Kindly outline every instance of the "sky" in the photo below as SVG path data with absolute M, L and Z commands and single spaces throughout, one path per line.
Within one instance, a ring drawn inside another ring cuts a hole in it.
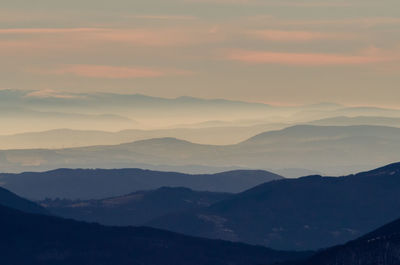
M 400 108 L 400 2 L 396 0 L 244 0 L 116 0 L 112 1 L 98 0 L 2 0 L 0 11 L 0 89 L 35 90 L 31 95 L 38 97 L 67 97 L 74 93 L 91 93 L 100 92 L 130 94 L 137 93 L 161 97 L 188 96 L 206 98 L 221 98 L 284 105 L 312 104 L 318 102 L 333 102 L 357 106 L 366 105 Z

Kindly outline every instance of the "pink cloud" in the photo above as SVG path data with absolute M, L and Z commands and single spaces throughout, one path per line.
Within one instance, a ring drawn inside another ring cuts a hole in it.
M 305 66 L 349 65 L 360 65 L 396 61 L 400 59 L 397 55 L 397 57 L 389 56 L 385 54 L 379 54 L 375 51 L 370 52 L 366 52 L 360 55 L 346 55 L 322 53 L 299 53 L 277 52 L 259 51 L 235 50 L 228 53 L 226 57 L 229 60 L 238 61 L 247 63 L 264 64 L 298 65 Z
M 299 42 L 318 40 L 346 39 L 354 38 L 355 36 L 349 34 L 339 33 L 328 33 L 308 31 L 295 31 L 273 30 L 255 30 L 248 32 L 248 36 L 249 35 L 259 39 L 271 41 L 301 41 Z
M 364 17 L 354 18 L 332 19 L 300 20 L 283 20 L 270 16 L 254 16 L 248 18 L 249 20 L 266 22 L 271 26 L 298 26 L 302 27 L 307 26 L 356 26 L 362 28 L 367 28 L 376 26 L 389 25 L 393 25 L 400 24 L 400 18 L 394 17 Z
M 82 33 L 97 32 L 102 31 L 105 29 L 97 28 L 10 28 L 6 29 L 0 29 L 0 33 L 1 35 L 20 34 L 50 34 L 69 33 Z
M 284 1 L 280 0 L 276 1 L 256 0 L 182 0 L 183 2 L 190 3 L 196 3 L 219 4 L 245 4 L 249 5 L 272 6 L 295 7 L 348 7 L 353 5 L 353 3 L 349 3 L 345 1 L 340 2 L 338 1 L 329 3 L 321 1 L 301 1 L 296 0 L 290 1 Z
M 164 47 L 187 46 L 207 43 L 222 42 L 226 36 L 222 34 L 211 31 L 212 26 L 202 25 L 193 26 L 188 26 L 165 28 L 65 28 L 38 28 L 0 29 L 0 35 L 5 35 L 0 41 L 0 53 L 6 53 L 17 51 L 26 50 L 30 52 L 34 49 L 37 51 L 46 51 L 59 50 L 63 52 L 73 49 L 76 50 L 89 49 L 89 52 L 101 44 L 109 44 L 150 47 Z
M 174 75 L 182 75 L 193 74 L 189 71 L 180 70 L 162 69 L 158 69 L 135 67 L 121 67 L 117 66 L 97 65 L 73 65 L 69 66 L 66 66 L 51 70 L 47 69 L 34 70 L 30 72 L 36 72 L 42 74 L 48 74 L 65 75 L 69 74 L 82 77 L 98 78 L 119 79 L 142 78 L 149 78 L 162 77 Z
M 136 15 L 138 16 L 133 16 L 133 18 L 140 19 L 159 20 L 197 20 L 198 18 L 194 16 L 175 15 Z

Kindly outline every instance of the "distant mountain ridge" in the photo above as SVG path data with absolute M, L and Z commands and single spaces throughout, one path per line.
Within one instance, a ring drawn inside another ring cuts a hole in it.
M 218 120 L 224 123 L 231 122 L 233 127 L 242 126 L 249 123 L 239 121 L 250 119 L 257 122 L 251 125 L 284 123 L 288 125 L 301 124 L 312 121 L 340 116 L 380 116 L 400 118 L 400 110 L 371 107 L 348 107 L 332 103 L 326 103 L 298 106 L 276 106 L 258 102 L 248 102 L 225 99 L 214 99 L 187 97 L 166 98 L 136 94 L 89 93 L 66 93 L 62 91 L 29 91 L 2 89 L 0 93 L 0 107 L 8 111 L 0 111 L 0 121 L 10 125 L 0 131 L 0 135 L 20 133 L 31 131 L 43 131 L 64 128 L 82 130 L 110 130 L 117 131 L 129 129 L 162 129 L 176 127 L 177 124 L 202 123 L 213 120 Z M 175 135 L 160 135 L 160 137 Z M 378 125 L 391 125 L 391 123 Z M 244 137 L 250 137 L 247 133 Z
M 356 238 L 398 217 L 400 209 L 400 162 L 374 170 L 344 177 L 332 177 L 310 176 L 297 179 L 290 179 L 278 180 L 263 184 L 202 209 L 167 215 L 149 222 L 151 226 L 187 234 L 212 238 L 219 238 L 258 244 L 280 249 L 317 249 L 337 245 Z
M 232 192 L 239 192 L 247 189 L 259 184 L 273 180 L 282 178 L 283 177 L 267 171 L 247 170 L 231 171 L 214 174 L 203 174 L 195 175 L 172 172 L 166 172 L 137 169 L 59 169 L 54 171 L 42 172 L 27 172 L 19 174 L 0 174 L 0 181 L 4 187 L 13 191 L 22 196 L 33 199 L 40 200 L 47 198 L 88 199 L 101 199 L 109 197 L 118 196 L 136 191 L 155 189 L 165 186 L 174 187 L 185 187 L 201 191 Z
M 96 130 L 87 130 L 57 129 L 45 131 L 20 133 L 11 135 L 0 135 L 0 149 L 19 149 L 48 148 L 52 149 L 77 147 L 99 145 L 113 145 L 154 138 L 172 137 L 200 144 L 210 144 L 223 145 L 236 144 L 261 133 L 273 130 L 279 130 L 293 126 L 293 124 L 287 123 L 270 123 L 260 120 L 254 120 L 242 121 L 210 121 L 197 124 L 186 124 L 176 125 L 172 128 L 147 130 L 135 129 L 129 129 L 115 132 Z M 302 123 L 299 123 L 303 125 L 328 126 L 349 126 L 360 125 L 400 127 L 400 118 L 359 116 L 355 117 L 340 116 Z M 118 116 L 94 115 L 88 115 L 88 121 L 91 116 L 95 119 L 101 118 L 106 122 L 110 121 L 123 122 L 123 119 L 117 120 Z M 132 124 L 136 124 L 136 121 L 126 120 Z
M 338 175 L 365 170 L 368 168 L 391 163 L 400 160 L 400 128 L 380 126 L 323 126 L 299 125 L 276 131 L 271 131 L 260 134 L 238 144 L 221 146 L 196 144 L 170 137 L 144 140 L 118 145 L 60 149 L 0 150 L 0 172 L 41 171 L 62 168 L 123 168 L 142 167 L 152 169 L 157 169 L 161 166 L 166 165 L 173 167 L 175 171 L 184 171 L 189 166 L 225 168 L 254 168 L 261 169 L 302 168 L 330 175 Z

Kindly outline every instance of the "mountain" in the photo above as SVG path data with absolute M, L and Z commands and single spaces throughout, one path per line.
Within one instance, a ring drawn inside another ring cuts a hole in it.
M 374 265 L 378 264 L 387 265 L 395 265 L 400 264 L 400 219 L 399 219 L 382 227 L 355 240 L 349 242 L 343 245 L 333 247 L 319 252 L 304 261 L 294 262 L 285 262 L 286 265 L 334 265 L 338 264 L 345 265 L 352 265 L 356 264 L 361 265 Z
M 230 123 L 230 127 L 241 127 L 246 124 L 251 125 L 280 123 L 289 124 L 298 124 L 316 120 L 341 116 L 380 116 L 400 118 L 400 110 L 369 107 L 348 107 L 331 103 L 325 103 L 302 106 L 274 106 L 266 104 L 253 102 L 245 102 L 223 99 L 206 99 L 189 97 L 165 98 L 134 94 L 92 93 L 70 93 L 60 90 L 24 91 L 20 90 L 2 89 L 0 93 L 0 121 L 10 125 L 0 130 L 0 135 L 59 129 L 60 128 L 85 130 L 116 131 L 131 129 L 155 129 L 176 128 L 178 124 L 196 124 L 206 123 L 206 127 L 220 127 Z M 111 119 L 100 122 L 100 117 L 105 115 Z M 159 137 L 179 137 L 179 135 L 163 135 Z M 21 110 L 25 110 L 23 115 L 17 115 Z M 58 114 L 53 117 L 48 117 L 48 114 Z M 60 120 L 56 119 L 60 115 Z M 77 119 L 72 119 L 73 115 Z M 211 121 L 220 121 L 216 123 Z
M 98 130 L 119 130 L 139 128 L 138 124 L 133 123 L 115 126 L 105 123 L 101 126 L 92 127 L 81 124 L 81 128 L 73 126 L 73 121 L 61 123 L 55 120 L 46 127 L 41 124 L 31 123 L 30 128 L 23 123 L 29 122 L 29 111 L 26 118 L 22 116 L 17 119 L 12 114 L 14 110 L 25 109 L 35 113 L 79 113 L 83 115 L 109 115 L 122 116 L 132 120 L 138 121 L 141 129 L 164 128 L 180 123 L 204 122 L 211 119 L 231 120 L 233 112 L 238 120 L 250 117 L 259 118 L 265 116 L 265 112 L 276 112 L 266 104 L 244 102 L 221 99 L 203 99 L 190 97 L 168 98 L 155 97 L 137 94 L 88 93 L 74 93 L 64 94 L 60 91 L 28 91 L 0 90 L 0 105 L 10 110 L 11 115 L 5 116 L 14 119 L 15 127 L 7 128 L 6 132 L 0 131 L 0 134 L 12 134 L 21 132 L 47 130 L 61 128 L 90 130 L 90 128 Z
M 20 197 L 13 193 L 3 188 L 0 188 L 0 205 L 6 206 L 8 207 L 17 209 L 25 212 L 32 213 L 37 213 L 44 214 L 48 213 L 46 209 L 42 207 L 35 203 Z
M 396 117 L 369 116 L 358 116 L 354 117 L 344 116 L 339 116 L 337 117 L 327 118 L 310 122 L 308 124 L 314 125 L 331 126 L 343 126 L 366 125 L 385 126 L 396 127 L 400 127 L 400 118 Z
M 266 170 L 288 168 L 301 168 L 330 175 L 340 175 L 364 170 L 400 160 L 400 128 L 377 126 L 324 126 L 298 125 L 281 130 L 262 133 L 238 144 L 221 146 L 196 144 L 174 138 L 164 138 L 144 140 L 117 145 L 84 147 L 79 148 L 53 149 L 0 150 L 0 172 L 40 171 L 49 170 L 59 168 L 130 168 L 134 167 L 156 169 L 165 166 L 173 167 L 173 171 L 183 171 L 189 167 L 242 168 L 254 168 Z
M 122 196 L 115 197 L 97 200 L 73 200 L 47 199 L 40 202 L 42 206 L 55 215 L 82 221 L 95 222 L 107 225 L 116 225 L 120 226 L 137 225 L 142 225 L 151 220 L 164 215 L 176 212 L 210 206 L 211 204 L 228 198 L 233 195 L 226 193 L 200 192 L 191 190 L 186 188 L 174 188 L 164 187 L 156 190 L 135 192 Z
M 46 131 L 22 133 L 13 135 L 0 135 L 0 149 L 20 149 L 47 148 L 51 149 L 77 147 L 99 145 L 115 145 L 134 141 L 165 137 L 173 137 L 201 144 L 214 144 L 218 145 L 235 144 L 264 131 L 268 130 L 285 128 L 284 124 L 259 124 L 248 126 L 229 126 L 196 128 L 177 128 L 154 130 L 141 130 L 135 129 L 113 132 L 90 130 L 82 130 L 60 129 Z M 94 122 L 88 122 L 84 126 L 92 126 Z M 54 127 L 54 122 L 49 124 Z M 119 128 L 117 125 L 112 128 Z M 107 121 L 102 122 L 107 124 Z
M 0 135 L 0 149 L 17 149 L 48 148 L 52 149 L 100 145 L 114 145 L 141 140 L 156 138 L 171 137 L 201 144 L 229 145 L 238 143 L 247 139 L 255 135 L 260 134 L 266 131 L 280 130 L 290 125 L 282 123 L 266 123 L 261 120 L 256 120 L 242 121 L 238 120 L 229 122 L 215 121 L 204 122 L 199 124 L 192 124 L 180 125 L 174 128 L 151 130 L 130 129 L 116 132 L 89 130 L 58 129 L 38 132 L 29 132 L 10 135 Z M 343 126 L 366 125 L 383 126 L 400 127 L 400 118 L 384 117 L 369 117 L 365 116 L 353 117 L 340 116 L 304 123 L 309 125 L 324 126 Z M 107 116 L 101 116 L 87 115 L 88 117 L 84 120 L 85 126 L 94 126 L 92 123 L 99 119 L 98 123 L 110 123 L 114 118 L 114 122 L 123 122 L 123 120 L 111 116 L 106 120 Z M 119 125 L 113 125 L 113 128 L 120 128 Z M 76 117 L 76 120 L 83 119 L 83 117 Z M 132 126 L 136 123 L 134 121 L 130 121 Z M 54 127 L 55 123 L 51 122 L 51 127 Z M 64 125 L 69 123 L 63 120 Z M 60 121 L 61 117 L 56 118 Z
M 185 236 L 169 232 L 149 228 L 123 227 L 107 227 L 96 224 L 92 224 L 48 216 L 24 213 L 7 207 L 0 206 L 0 263 L 4 264 L 33 265 L 48 265 L 52 264 L 65 265 L 69 264 L 82 265 L 101 265 L 105 264 L 134 265 L 152 265 L 165 264 L 188 265 L 238 265 L 265 264 L 305 257 L 310 253 L 304 253 L 277 251 L 261 247 L 223 241 L 203 239 Z
M 33 199 L 40 200 L 48 198 L 87 199 L 99 199 L 121 195 L 136 191 L 156 189 L 164 186 L 175 187 L 185 187 L 197 190 L 223 192 L 240 192 L 262 183 L 277 179 L 281 179 L 282 177 L 267 171 L 255 170 L 243 170 L 231 171 L 214 174 L 193 175 L 173 172 L 165 172 L 136 169 L 59 169 L 57 170 L 39 173 L 35 172 L 29 172 L 18 174 L 0 174 L 0 181 L 4 187 L 22 196 Z
M 117 114 L 104 114 L 78 113 L 72 110 L 70 112 L 33 110 L 25 107 L 9 106 L 0 105 L 0 122 L 8 125 L 1 128 L 0 133 L 3 135 L 8 134 L 21 133 L 34 130 L 35 131 L 49 130 L 67 127 L 71 129 L 76 129 L 85 130 L 94 129 L 113 128 L 113 130 L 119 130 L 138 126 L 137 122 L 133 120 Z
M 274 181 L 260 185 L 244 192 L 205 208 L 167 215 L 149 222 L 147 225 L 191 235 L 231 240 L 263 245 L 279 249 L 318 249 L 340 244 L 356 238 L 398 217 L 400 210 L 400 162 L 371 171 L 343 177 L 332 177 L 310 176 L 297 179 L 287 179 Z

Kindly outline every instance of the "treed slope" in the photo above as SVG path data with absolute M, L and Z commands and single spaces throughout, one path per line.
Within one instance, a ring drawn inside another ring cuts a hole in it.
M 42 172 L 29 172 L 18 174 L 0 174 L 0 180 L 4 185 L 4 187 L 22 196 L 33 199 L 41 200 L 47 198 L 90 199 L 101 199 L 130 193 L 135 191 L 156 189 L 164 186 L 175 187 L 186 187 L 191 189 L 198 190 L 221 192 L 239 192 L 263 183 L 276 179 L 282 179 L 282 177 L 273 173 L 266 171 L 260 171 L 244 170 L 214 174 L 194 175 L 172 172 L 166 172 L 136 169 L 59 169 L 54 171 Z
M 50 265 L 54 264 L 63 265 L 103 265 L 107 264 L 130 265 L 153 265 L 164 264 L 187 265 L 233 265 L 270 264 L 274 262 L 297 258 L 305 256 L 309 253 L 281 252 L 259 247 L 228 242 L 195 238 L 149 228 L 141 228 L 127 227 L 123 228 L 109 227 L 53 217 L 23 213 L 6 207 L 0 206 L 0 264 L 37 265 Z
M 3 188 L 0 188 L 0 205 L 6 206 L 8 207 L 17 209 L 25 212 L 34 213 L 39 213 L 44 214 L 48 212 L 42 207 L 35 203 L 20 197 L 13 193 Z
M 261 185 L 203 209 L 168 215 L 152 221 L 149 225 L 160 228 L 187 234 L 205 237 L 227 239 L 262 245 L 280 249 L 318 249 L 344 243 L 360 236 L 398 217 L 400 210 L 400 162 L 375 170 L 345 177 L 330 177 L 312 176 L 295 179 L 288 179 L 269 182 Z
M 185 188 L 174 188 L 164 187 L 156 190 L 146 191 L 140 191 L 121 196 L 95 200 L 63 200 L 57 199 L 53 200 L 49 199 L 40 202 L 45 208 L 55 215 L 84 221 L 97 222 L 106 225 L 116 225 L 120 226 L 129 225 L 141 225 L 153 219 L 167 214 L 191 209 L 195 209 L 209 206 L 214 203 L 233 196 L 227 193 L 203 192 L 195 191 Z
M 294 265 L 355 265 L 353 264 L 362 265 L 396 265 L 400 264 L 400 221 L 399 219 L 361 237 L 344 245 L 334 247 L 321 251 L 305 261 L 295 262 L 288 262 L 287 265 L 293 264 Z

